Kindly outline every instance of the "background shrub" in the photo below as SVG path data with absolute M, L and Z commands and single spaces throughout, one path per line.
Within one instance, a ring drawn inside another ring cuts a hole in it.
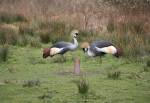
M 37 48 L 41 47 L 41 44 L 39 38 L 32 38 L 34 37 L 30 38 L 30 46 L 33 47 Z
M 18 36 L 17 32 L 11 29 L 0 29 L 0 44 L 7 44 L 16 45 L 17 43 Z
M 1 12 L 0 15 L 0 23 L 11 23 L 18 22 L 27 21 L 27 20 L 23 15 L 19 14 L 15 14 L 3 12 Z
M 50 41 L 50 35 L 51 34 L 47 33 L 40 32 L 40 39 L 42 43 L 49 43 Z

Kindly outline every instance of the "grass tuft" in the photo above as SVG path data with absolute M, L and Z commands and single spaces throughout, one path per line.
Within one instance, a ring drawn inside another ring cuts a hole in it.
M 41 84 L 42 83 L 38 80 L 27 80 L 29 81 L 24 81 L 23 85 L 21 86 L 25 87 L 29 87 L 40 86 Z
M 81 94 L 87 94 L 89 90 L 89 85 L 85 77 L 81 77 L 80 80 L 79 80 L 75 82 L 78 88 L 78 93 Z
M 113 79 L 118 79 L 120 77 L 121 73 L 120 71 L 111 71 L 107 72 L 107 77 Z

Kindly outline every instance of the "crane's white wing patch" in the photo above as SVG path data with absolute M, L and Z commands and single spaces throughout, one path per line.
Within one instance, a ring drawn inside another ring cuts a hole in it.
M 114 54 L 118 51 L 117 50 L 114 46 L 107 46 L 109 47 L 105 47 L 101 48 L 95 47 L 98 52 L 102 52 L 110 54 Z
M 56 48 L 54 47 L 50 49 L 50 55 L 54 55 L 60 53 L 60 51 L 64 48 Z

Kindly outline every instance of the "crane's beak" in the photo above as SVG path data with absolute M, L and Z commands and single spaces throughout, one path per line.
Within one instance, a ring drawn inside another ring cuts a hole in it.
M 86 52 L 84 47 L 83 49 L 82 47 L 83 52 L 85 53 Z
M 83 52 L 86 53 L 87 52 L 87 48 L 82 48 Z

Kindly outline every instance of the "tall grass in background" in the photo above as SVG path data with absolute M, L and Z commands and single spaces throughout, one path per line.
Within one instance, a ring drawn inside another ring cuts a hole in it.
M 105 38 L 112 41 L 115 44 L 119 47 L 121 47 L 124 51 L 124 56 L 127 57 L 133 58 L 134 57 L 141 57 L 147 55 L 149 55 L 150 51 L 149 45 L 150 43 L 150 35 L 145 31 L 145 27 L 146 23 L 144 21 L 134 20 L 129 20 L 121 22 L 122 23 L 115 22 L 112 20 L 111 22 L 110 20 L 107 27 L 110 28 L 108 29 L 108 34 L 110 35 L 106 35 Z M 112 29 L 114 30 L 110 29 L 111 28 L 114 28 Z
M 52 44 L 58 41 L 64 40 L 65 41 L 69 41 L 71 38 L 70 34 L 71 30 L 76 29 L 72 27 L 74 26 L 69 25 L 64 22 L 49 21 L 45 21 L 33 20 L 29 22 L 26 22 L 27 19 L 24 16 L 16 14 L 11 14 L 3 13 L 0 17 L 0 21 L 4 23 L 0 25 L 0 44 L 2 45 L 7 44 L 12 45 L 25 46 L 29 45 L 32 47 L 41 47 L 41 43 L 52 43 Z M 111 16 L 112 18 L 108 20 L 107 29 L 108 32 L 102 34 L 95 31 L 89 30 L 83 30 L 79 29 L 80 33 L 78 38 L 79 42 L 83 42 L 86 41 L 90 42 L 103 39 L 111 41 L 117 46 L 122 48 L 124 51 L 124 56 L 128 58 L 129 57 L 133 58 L 134 57 L 141 57 L 145 55 L 149 55 L 150 51 L 149 45 L 150 43 L 150 36 L 147 31 L 146 26 L 148 26 L 148 24 L 144 20 L 132 17 L 130 20 L 131 17 L 126 15 L 126 18 L 123 20 L 118 22 L 113 16 Z M 5 24 L 8 23 L 10 24 Z
M 71 26 L 67 26 L 64 22 L 44 22 L 40 23 L 40 27 L 39 25 L 40 30 L 38 32 L 39 37 L 40 35 L 41 42 L 46 43 L 50 42 L 53 43 L 57 42 L 58 41 L 65 40 L 69 40 L 70 38 L 70 33 L 72 29 L 72 28 Z

